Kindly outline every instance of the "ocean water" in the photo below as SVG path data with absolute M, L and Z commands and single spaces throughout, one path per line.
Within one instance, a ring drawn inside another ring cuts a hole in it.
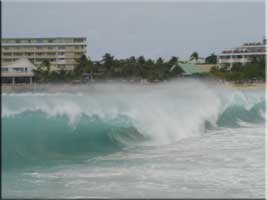
M 210 81 L 190 80 L 184 80 L 145 85 L 114 82 L 72 86 L 68 85 L 37 87 L 35 93 L 2 94 L 2 198 L 154 198 L 265 198 L 265 92 L 264 88 L 242 89 L 231 88 L 221 84 Z

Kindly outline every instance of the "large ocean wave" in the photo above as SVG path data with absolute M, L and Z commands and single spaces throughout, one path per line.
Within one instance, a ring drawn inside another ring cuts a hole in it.
M 221 85 L 216 85 L 190 80 L 192 81 L 172 82 L 145 86 L 130 84 L 100 84 L 79 87 L 79 90 L 70 87 L 68 92 L 54 93 L 38 93 L 2 94 L 3 103 L 2 110 L 3 156 L 3 169 L 9 169 L 38 164 L 47 164 L 55 162 L 67 162 L 75 160 L 82 160 L 89 157 L 114 152 L 133 145 L 162 145 L 174 142 L 183 138 L 200 136 L 208 133 L 210 129 L 215 129 L 227 127 L 233 128 L 242 126 L 246 123 L 252 124 L 265 122 L 265 95 L 263 90 L 243 91 L 231 89 Z

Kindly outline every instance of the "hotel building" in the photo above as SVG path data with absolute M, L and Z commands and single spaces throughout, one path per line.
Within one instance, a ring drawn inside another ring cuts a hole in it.
M 243 65 L 247 63 L 251 62 L 252 58 L 256 56 L 256 57 L 260 57 L 265 58 L 266 54 L 266 39 L 262 39 L 264 40 L 262 42 L 254 43 L 246 43 L 239 47 L 231 49 L 232 50 L 226 50 L 222 51 L 222 53 L 217 56 L 217 64 L 219 68 L 226 67 L 230 67 L 230 68 L 235 64 L 241 64 Z
M 26 58 L 30 60 L 33 64 L 37 66 L 41 64 L 44 60 L 48 60 L 50 62 L 52 71 L 65 70 L 73 70 L 77 63 L 77 59 L 81 57 L 84 54 L 86 54 L 86 38 L 82 37 L 55 37 L 51 38 L 3 38 L 1 48 L 1 66 L 9 65 L 18 60 Z

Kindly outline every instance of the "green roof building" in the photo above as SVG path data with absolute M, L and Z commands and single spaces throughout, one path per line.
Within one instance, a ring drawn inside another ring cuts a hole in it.
M 187 63 L 178 63 L 177 65 L 184 71 L 183 74 L 183 75 L 187 75 L 200 74 L 205 73 L 204 69 L 203 71 L 199 66 L 193 64 Z

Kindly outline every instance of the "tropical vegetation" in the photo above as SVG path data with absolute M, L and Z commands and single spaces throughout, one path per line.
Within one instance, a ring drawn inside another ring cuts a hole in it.
M 112 54 L 107 53 L 103 55 L 102 59 L 98 61 L 94 61 L 84 55 L 77 59 L 78 64 L 72 71 L 63 69 L 57 70 L 51 70 L 51 65 L 48 60 L 44 60 L 40 66 L 35 71 L 35 78 L 37 82 L 77 81 L 85 81 L 97 79 L 117 79 L 138 80 L 145 79 L 152 82 L 165 80 L 177 77 L 183 73 L 183 71 L 179 66 L 179 58 L 175 56 L 171 57 L 168 61 L 160 57 L 154 60 L 143 56 L 136 57 L 132 56 L 128 58 L 122 59 L 115 58 Z M 252 61 L 244 66 L 240 64 L 236 64 L 231 67 L 222 67 L 224 68 L 213 67 L 208 75 L 230 81 L 238 81 L 256 79 L 265 80 L 265 58 L 260 59 L 255 57 Z M 216 64 L 217 60 L 216 54 L 212 53 L 211 55 L 205 58 L 206 64 Z M 193 52 L 190 58 L 196 60 L 200 57 L 197 52 Z

